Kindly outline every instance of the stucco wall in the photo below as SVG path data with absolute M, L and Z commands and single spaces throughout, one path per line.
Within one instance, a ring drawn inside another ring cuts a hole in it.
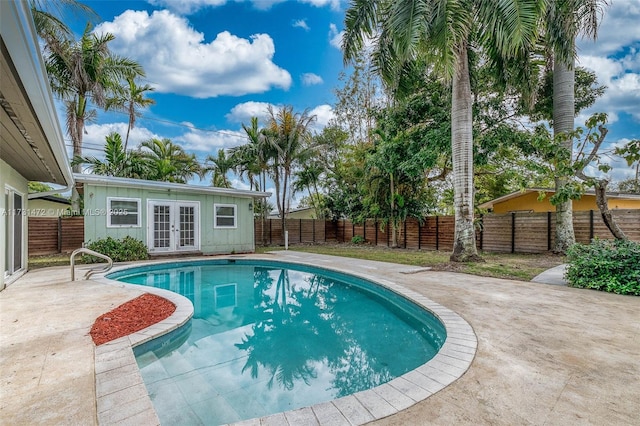
M 175 190 L 165 191 L 107 186 L 100 186 L 93 184 L 84 184 L 85 231 L 85 243 L 109 236 L 116 238 L 122 238 L 128 235 L 147 243 L 148 231 L 150 223 L 148 216 L 147 208 L 149 200 L 191 201 L 199 203 L 200 251 L 205 254 L 241 252 L 253 252 L 255 248 L 254 241 L 254 223 L 253 212 L 249 205 L 254 203 L 253 199 L 230 196 L 181 192 Z M 132 198 L 141 200 L 141 223 L 139 227 L 115 228 L 108 228 L 106 214 L 108 197 Z M 237 227 L 233 229 L 224 229 L 214 228 L 214 204 L 237 204 Z
M 554 194 L 548 194 L 542 201 L 538 201 L 538 192 L 524 193 L 518 197 L 494 204 L 493 212 L 497 214 L 522 211 L 541 212 L 555 211 L 555 207 L 549 202 L 549 198 Z M 584 194 L 581 199 L 573 201 L 573 211 L 579 211 L 598 210 L 595 200 L 595 195 Z M 609 209 L 640 209 L 640 200 L 609 198 Z

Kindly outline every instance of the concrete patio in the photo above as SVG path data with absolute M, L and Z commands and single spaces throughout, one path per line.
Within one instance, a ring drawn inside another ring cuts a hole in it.
M 258 256 L 315 264 L 381 278 L 402 285 L 458 313 L 473 327 L 478 340 L 477 354 L 468 371 L 457 381 L 426 399 L 396 414 L 374 422 L 380 425 L 522 424 L 543 425 L 591 424 L 596 425 L 638 425 L 640 391 L 640 299 L 554 285 L 496 279 L 416 269 L 403 265 L 340 258 L 290 251 Z M 88 333 L 97 316 L 141 294 L 142 290 L 90 281 L 68 282 L 69 270 L 65 267 L 38 270 L 28 273 L 0 293 L 0 424 L 96 424 L 97 420 L 94 356 L 95 348 Z

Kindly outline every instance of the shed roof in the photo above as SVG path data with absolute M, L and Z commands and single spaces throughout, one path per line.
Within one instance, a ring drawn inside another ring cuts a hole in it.
M 478 205 L 478 208 L 487 209 L 491 209 L 496 204 L 512 199 L 520 197 L 526 194 L 533 193 L 533 192 L 538 193 L 543 192 L 551 194 L 555 194 L 555 189 L 545 188 L 529 188 L 523 190 L 514 192 L 495 199 Z M 625 199 L 640 200 L 640 194 L 612 192 L 607 192 L 607 197 L 615 199 Z M 585 195 L 595 195 L 595 191 L 591 190 L 585 192 Z
M 156 190 L 169 190 L 179 192 L 184 192 L 219 195 L 232 196 L 244 198 L 265 198 L 270 196 L 271 192 L 264 192 L 233 189 L 205 186 L 146 180 L 116 177 L 87 174 L 76 174 L 73 175 L 76 182 L 101 186 L 114 187 L 137 188 Z

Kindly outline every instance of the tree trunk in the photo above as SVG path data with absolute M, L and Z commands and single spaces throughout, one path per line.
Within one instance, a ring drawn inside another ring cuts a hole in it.
M 574 81 L 575 81 L 573 60 L 568 65 L 556 57 L 554 61 L 553 78 L 553 122 L 554 138 L 562 133 L 571 132 L 574 130 L 574 119 L 575 113 L 574 96 Z M 556 205 L 556 227 L 554 252 L 559 253 L 565 253 L 570 246 L 575 243 L 575 236 L 573 226 L 572 199 L 566 202 Z M 555 180 L 556 192 L 566 184 L 565 177 L 557 177 Z M 573 142 L 571 138 L 566 138 L 562 145 L 567 149 L 572 153 L 573 151 Z
M 601 213 L 604 222 L 607 227 L 615 238 L 621 240 L 626 240 L 628 239 L 613 217 L 611 212 L 608 207 L 608 203 L 606 189 L 608 182 L 605 180 L 599 180 L 594 184 L 596 199 L 596 203 Z
M 82 143 L 84 128 L 84 119 L 80 114 L 76 114 L 75 127 L 72 134 L 71 133 L 73 148 L 73 158 L 82 156 Z M 80 214 L 80 196 L 75 185 L 73 186 L 71 197 L 71 209 L 74 214 Z M 72 171 L 75 173 L 82 173 L 82 165 L 79 163 L 73 166 Z
M 453 79 L 452 90 L 452 154 L 454 178 L 454 195 L 455 229 L 453 252 L 450 257 L 450 261 L 463 262 L 480 260 L 476 248 L 474 222 L 473 175 L 472 98 L 471 94 L 467 50 L 467 46 L 463 45 L 458 55 L 457 62 L 457 69 Z
M 390 190 L 391 196 L 390 203 L 391 211 L 390 224 L 390 228 L 392 232 L 392 236 L 391 247 L 396 249 L 398 245 L 397 240 L 397 230 L 395 214 L 395 199 L 394 195 L 395 193 L 394 178 L 392 172 L 390 175 Z

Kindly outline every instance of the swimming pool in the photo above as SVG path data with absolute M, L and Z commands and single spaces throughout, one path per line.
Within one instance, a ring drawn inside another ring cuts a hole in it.
M 434 356 L 445 341 L 446 334 L 441 322 L 428 312 L 394 293 L 363 279 L 332 271 L 280 262 L 245 260 L 211 260 L 154 265 L 110 274 L 109 278 L 136 284 L 151 285 L 181 293 L 193 302 L 195 314 L 189 325 L 163 337 L 134 348 L 140 370 L 161 422 L 168 424 L 219 424 L 257 417 L 327 401 L 377 386 L 420 366 Z

